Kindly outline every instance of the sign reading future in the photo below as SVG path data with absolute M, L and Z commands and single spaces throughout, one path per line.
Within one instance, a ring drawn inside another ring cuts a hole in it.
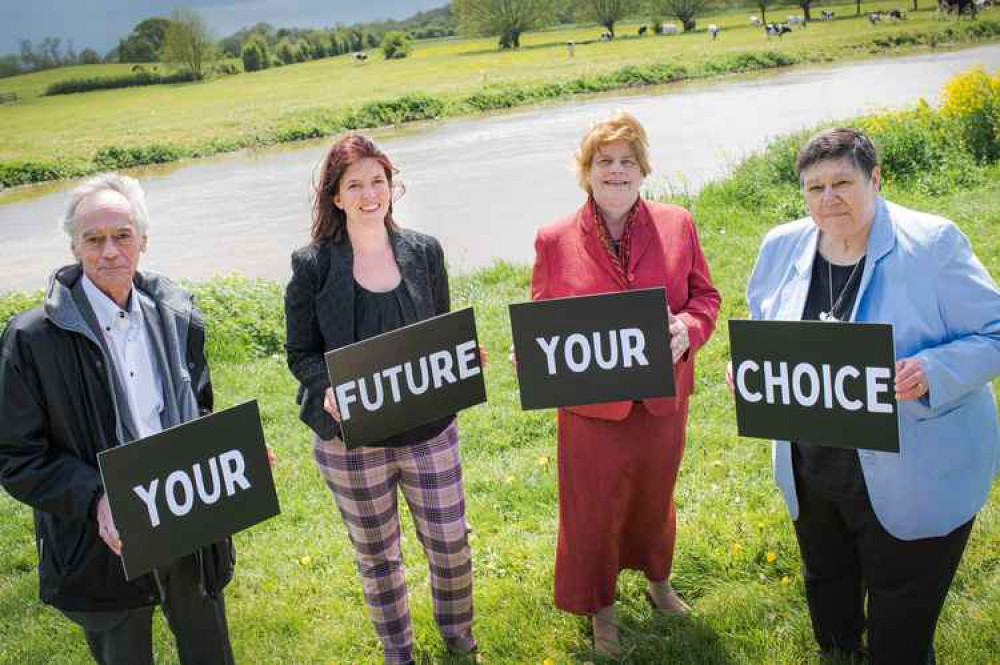
M 268 459 L 257 402 L 250 401 L 158 433 L 140 440 L 99 453 L 98 462 L 114 521 L 122 541 L 122 557 L 126 578 L 130 580 L 246 528 L 279 514 L 280 510 Z
M 544 300 L 510 305 L 511 324 L 517 357 L 517 369 L 522 409 L 536 409 L 563 406 L 594 404 L 675 395 L 674 375 L 668 335 L 666 294 L 663 287 L 598 295 Z
M 895 364 L 892 326 L 887 324 L 729 320 L 729 327 L 738 428 L 740 436 L 785 440 L 800 443 L 899 452 L 897 409 L 894 393 Z
M 377 443 L 394 435 L 486 401 L 485 385 L 479 358 L 476 327 L 472 307 L 429 319 L 328 352 L 325 357 L 341 418 L 341 435 L 346 447 L 351 448 Z

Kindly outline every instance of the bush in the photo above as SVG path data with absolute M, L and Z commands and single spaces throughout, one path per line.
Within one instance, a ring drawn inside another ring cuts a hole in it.
M 0 163 L 0 187 L 11 187 L 34 183 L 67 178 L 77 177 L 88 172 L 87 167 L 75 163 L 53 162 L 16 161 Z
M 42 304 L 44 292 L 40 290 L 32 293 L 16 292 L 7 293 L 0 296 L 0 334 L 18 313 L 34 308 Z
M 981 162 L 990 162 L 1000 160 L 1000 70 L 991 78 L 982 68 L 975 68 L 951 79 L 945 87 L 943 93 L 942 115 L 961 124 L 963 138 L 971 153 Z
M 377 127 L 421 120 L 433 119 L 441 116 L 444 110 L 444 102 L 437 98 L 425 94 L 419 93 L 390 100 L 370 102 L 359 109 L 348 114 L 343 121 L 343 129 L 355 129 Z
M 100 77 L 81 79 L 69 79 L 57 82 L 51 85 L 44 91 L 43 95 L 48 96 L 79 93 L 100 90 L 189 82 L 197 80 L 195 74 L 189 71 L 183 71 L 167 75 L 152 73 L 141 69 L 131 74 L 114 77 Z
M 409 55 L 411 48 L 410 40 L 403 32 L 388 32 L 383 36 L 382 45 L 382 49 L 386 60 L 399 59 L 405 58 Z
M 174 161 L 188 155 L 182 149 L 160 143 L 147 146 L 126 147 L 110 146 L 99 149 L 93 160 L 96 167 L 100 170 L 112 170 L 128 168 L 144 165 L 166 163 Z
M 216 277 L 205 283 L 184 285 L 194 294 L 196 304 L 205 316 L 207 330 L 206 341 L 206 352 L 210 362 L 225 361 L 244 361 L 254 358 L 264 357 L 284 353 L 285 328 L 283 290 L 280 284 L 258 279 L 251 279 L 234 274 L 223 277 Z

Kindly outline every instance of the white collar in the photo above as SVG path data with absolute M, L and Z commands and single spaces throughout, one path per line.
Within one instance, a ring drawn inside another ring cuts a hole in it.
M 107 333 L 117 329 L 128 329 L 141 325 L 143 318 L 141 308 L 139 304 L 136 290 L 132 287 L 129 299 L 128 310 L 123 310 L 110 298 L 104 293 L 84 274 L 82 278 L 83 289 L 99 323 L 100 327 Z

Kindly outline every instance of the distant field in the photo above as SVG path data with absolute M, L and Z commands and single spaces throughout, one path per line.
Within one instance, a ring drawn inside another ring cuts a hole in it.
M 377 50 L 364 65 L 343 56 L 197 83 L 103 91 L 53 97 L 39 96 L 47 85 L 64 78 L 119 75 L 129 71 L 130 65 L 82 66 L 0 80 L 0 92 L 16 92 L 23 100 L 17 104 L 0 106 L 0 165 L 21 160 L 89 164 L 97 150 L 111 145 L 127 147 L 167 144 L 193 150 L 199 146 L 236 141 L 245 146 L 257 143 L 254 137 L 273 137 L 278 130 L 331 112 L 415 92 L 427 93 L 453 105 L 484 87 L 549 82 L 615 70 L 630 65 L 666 63 L 696 66 L 739 53 L 779 50 L 799 60 L 819 61 L 870 55 L 874 52 L 896 51 L 894 40 L 880 48 L 871 40 L 947 30 L 955 21 L 942 19 L 929 9 L 911 12 L 908 21 L 870 26 L 864 16 L 855 18 L 853 4 L 836 6 L 837 21 L 815 22 L 780 39 L 766 38 L 763 31 L 748 24 L 748 9 L 701 18 L 696 33 L 664 37 L 635 37 L 636 24 L 621 24 L 616 41 L 605 43 L 597 40 L 601 27 L 576 27 L 525 34 L 519 51 L 497 51 L 495 39 L 453 39 L 417 42 L 410 58 L 384 62 Z M 784 20 L 788 15 L 802 13 L 798 8 L 781 7 L 770 10 L 769 18 Z M 863 11 L 900 6 L 899 0 L 864 3 Z M 711 40 L 704 28 L 712 22 L 723 28 L 719 40 Z M 1000 8 L 984 12 L 983 19 L 1000 19 Z M 570 57 L 565 44 L 570 40 L 577 42 L 575 57 Z

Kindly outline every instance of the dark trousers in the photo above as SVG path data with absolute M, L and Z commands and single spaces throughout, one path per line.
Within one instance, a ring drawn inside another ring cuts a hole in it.
M 834 497 L 811 491 L 800 482 L 798 495 L 801 510 L 795 528 L 803 561 L 806 594 L 816 640 L 823 652 L 860 654 L 862 633 L 866 625 L 864 602 L 867 593 L 868 656 L 873 665 L 931 665 L 935 662 L 933 640 L 937 621 L 972 528 L 973 519 L 943 537 L 906 541 L 895 538 L 882 527 L 873 511 L 866 492 L 850 497 Z
M 234 665 L 234 659 L 230 645 L 223 596 L 213 599 L 201 593 L 196 563 L 193 557 L 185 557 L 173 565 L 159 570 L 158 574 L 163 591 L 162 609 L 175 638 L 181 665 Z M 152 621 L 154 606 L 130 610 L 94 612 L 62 611 L 65 615 L 83 628 L 92 656 L 99 665 L 153 665 L 152 642 Z

